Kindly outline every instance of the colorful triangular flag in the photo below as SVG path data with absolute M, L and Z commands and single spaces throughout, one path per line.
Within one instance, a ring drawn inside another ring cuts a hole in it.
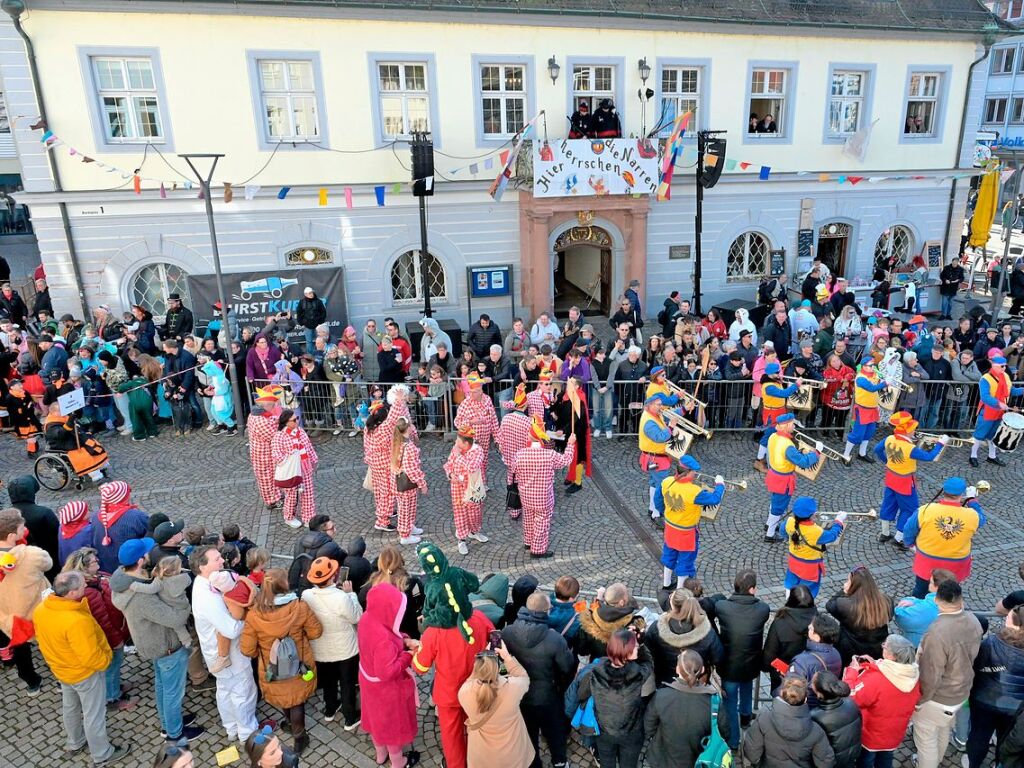
M 160 185 L 160 197 L 161 199 L 165 199 L 167 198 L 167 194 L 165 186 L 163 182 L 161 182 Z
M 233 196 L 234 192 L 231 183 L 225 182 L 223 184 L 224 189 L 223 192 L 223 203 L 229 203 L 233 200 Z
M 141 194 L 141 179 L 137 174 L 133 176 L 133 187 L 134 191 L 137 195 Z
M 731 159 L 727 158 L 725 164 L 725 171 L 732 171 L 736 169 L 737 163 L 736 159 Z
M 290 187 L 286 186 L 281 188 L 277 194 L 277 198 L 280 200 L 284 200 L 287 196 L 290 191 Z
M 827 173 L 820 173 L 818 179 L 819 177 L 819 182 L 828 182 L 831 178 L 829 174 Z
M 509 150 L 503 150 L 499 155 L 499 159 L 500 163 L 504 166 L 507 162 L 509 155 Z
M 322 207 L 328 205 L 328 188 L 320 188 L 318 195 L 318 205 Z
M 353 192 L 351 187 L 344 187 L 344 193 L 346 208 L 350 209 L 353 208 Z
M 385 203 L 385 188 L 382 184 L 374 187 L 374 191 L 378 207 L 384 207 Z
M 768 180 L 771 171 L 771 167 L 767 166 L 761 166 L 759 176 L 759 180 Z
M 244 196 L 246 200 L 253 200 L 260 189 L 260 185 L 252 184 L 246 184 L 244 188 Z
M 479 165 L 476 163 L 474 163 L 469 166 L 469 174 L 475 175 L 479 173 Z
M 493 169 L 493 158 L 485 158 L 484 165 L 484 169 L 489 170 Z
M 745 161 L 741 161 L 740 160 L 739 165 L 742 170 L 746 170 L 750 167 L 751 163 Z
M 397 195 L 401 194 L 402 188 L 402 182 L 395 182 L 391 188 L 391 194 Z

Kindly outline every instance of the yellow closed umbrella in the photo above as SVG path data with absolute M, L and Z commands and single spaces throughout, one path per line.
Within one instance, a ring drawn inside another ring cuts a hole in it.
M 998 198 L 999 176 L 998 171 L 993 171 L 984 175 L 979 188 L 970 232 L 969 245 L 975 248 L 986 246 L 990 236 L 990 230 L 996 214 Z

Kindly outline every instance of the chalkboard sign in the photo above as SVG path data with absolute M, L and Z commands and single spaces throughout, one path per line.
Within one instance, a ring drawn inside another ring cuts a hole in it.
M 930 241 L 926 244 L 927 256 L 927 262 L 929 267 L 942 267 L 942 245 L 941 241 Z
M 813 255 L 814 229 L 802 229 L 798 231 L 797 250 L 797 256 L 798 260 L 811 260 Z
M 785 271 L 785 249 L 770 250 L 770 276 L 775 277 L 782 275 Z

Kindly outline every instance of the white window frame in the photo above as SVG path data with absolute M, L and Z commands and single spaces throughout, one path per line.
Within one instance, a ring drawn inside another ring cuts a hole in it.
M 581 101 L 587 100 L 590 107 L 590 114 L 594 116 L 601 100 L 608 98 L 619 107 L 616 92 L 617 65 L 605 63 L 591 64 L 577 63 L 572 65 L 569 71 L 573 107 L 575 111 Z M 606 89 L 597 89 L 597 73 L 599 69 L 608 71 L 610 88 Z M 585 89 L 579 88 L 580 77 L 585 71 L 590 87 Z
M 411 248 L 400 253 L 392 262 L 387 271 L 387 283 L 392 305 L 396 307 L 417 305 L 423 303 L 423 289 L 420 253 L 420 248 Z M 399 298 L 395 296 L 393 277 L 393 273 L 405 256 L 409 256 L 413 273 L 413 280 L 414 296 L 406 298 Z M 443 260 L 435 253 L 428 250 L 428 256 L 433 258 L 441 271 L 443 279 L 443 294 L 431 294 L 431 302 L 444 303 L 449 302 L 449 277 Z
M 792 144 L 795 127 L 798 63 L 794 61 L 748 61 L 744 109 L 742 113 L 742 143 L 753 144 L 767 143 Z M 751 105 L 753 100 L 778 102 L 778 109 L 771 110 L 777 126 L 777 133 L 748 133 L 749 115 L 753 112 L 757 112 L 760 120 L 764 116 L 760 109 L 754 110 Z M 782 73 L 782 91 L 778 93 L 769 90 L 771 78 L 774 73 Z M 755 80 L 763 72 L 763 83 L 758 90 L 754 90 Z
M 901 123 L 899 125 L 899 143 L 941 143 L 943 137 L 949 85 L 953 68 L 948 65 L 923 66 L 908 66 Z M 931 130 L 927 132 L 906 133 L 907 118 L 911 115 L 911 104 L 929 104 L 933 104 Z M 925 86 L 929 78 L 935 78 L 935 88 L 930 94 Z M 913 88 L 917 79 L 917 90 Z
M 982 124 L 1003 124 L 1006 119 L 1007 110 L 1009 102 L 1008 97 L 1004 96 L 986 98 L 984 105 Z
M 411 59 L 376 60 L 373 74 L 375 86 L 376 106 L 380 116 L 379 123 L 380 138 L 387 143 L 398 141 L 410 141 L 412 133 L 409 112 L 409 101 L 415 99 L 424 99 L 426 103 L 426 122 L 425 131 L 433 132 L 435 120 L 432 111 L 431 79 L 432 73 L 428 61 Z M 402 108 L 402 127 L 405 131 L 398 133 L 389 133 L 385 130 L 384 117 L 384 99 L 396 99 L 400 99 Z M 387 66 L 398 67 L 399 88 L 395 90 L 385 90 L 382 86 L 381 68 Z M 421 90 L 408 88 L 406 67 L 421 67 L 423 72 L 424 88 Z
M 1014 66 L 1017 48 L 1014 46 L 992 48 L 991 59 L 990 74 L 995 76 L 1012 74 L 1014 70 Z
M 162 111 L 156 71 L 150 58 L 142 56 L 93 56 L 91 60 L 99 111 L 106 141 L 111 144 L 163 144 L 165 136 Z M 105 99 L 123 99 L 125 107 L 124 126 L 127 134 L 120 136 L 113 136 Z M 155 102 L 158 134 L 149 136 L 144 135 L 141 111 L 136 100 L 151 99 Z M 123 88 L 106 88 L 102 85 L 99 69 L 101 63 L 116 64 L 120 70 Z M 129 70 L 129 64 L 146 64 L 152 83 L 152 88 L 132 86 Z
M 317 96 L 317 79 L 314 63 L 307 59 L 269 58 L 271 57 L 257 59 L 257 71 L 262 109 L 263 126 L 267 139 L 274 142 L 318 142 L 321 136 L 320 123 L 320 112 Z M 296 129 L 295 110 L 296 99 L 308 99 L 312 102 L 313 114 L 312 133 L 301 133 Z M 272 133 L 268 99 L 283 99 L 286 105 L 285 115 L 288 131 L 280 136 Z M 264 78 L 263 65 L 276 65 L 282 68 L 284 83 L 282 88 L 269 88 Z M 301 65 L 309 68 L 310 88 L 298 88 L 293 85 L 291 68 L 296 65 Z
M 147 269 L 155 269 L 162 296 L 161 300 L 166 310 L 167 296 L 172 292 L 180 292 L 183 296 L 183 302 L 190 306 L 191 302 L 188 284 L 189 271 L 175 263 L 164 261 L 149 261 L 149 262 L 137 264 L 127 285 L 129 302 L 133 304 L 143 301 L 146 296 L 136 293 L 136 286 L 143 271 Z M 169 266 L 182 274 L 183 280 L 172 289 L 167 273 Z M 154 308 L 143 303 L 146 309 L 152 312 L 155 318 L 162 318 L 166 315 L 153 312 Z
M 748 282 L 758 280 L 766 275 L 770 265 L 772 245 L 769 236 L 763 232 L 756 230 L 745 230 L 730 240 L 726 253 L 725 264 L 725 279 L 727 283 Z M 762 239 L 767 247 L 764 264 L 761 270 L 756 272 L 751 271 L 750 253 L 751 237 L 758 237 Z M 729 275 L 729 254 L 737 240 L 743 239 L 743 248 L 744 268 L 742 274 Z
M 703 124 L 703 112 L 702 101 L 705 89 L 704 76 L 705 67 L 690 65 L 666 64 L 659 68 L 657 85 L 659 90 L 658 115 L 668 114 L 664 108 L 666 102 L 673 102 L 673 121 L 666 118 L 666 124 L 662 129 L 659 135 L 667 136 L 671 131 L 674 119 L 689 109 L 693 110 L 694 116 L 690 124 L 690 132 L 696 133 L 697 127 Z M 684 73 L 688 76 L 694 74 L 696 78 L 696 88 L 692 91 L 680 91 L 679 87 Z M 665 77 L 666 73 L 676 73 L 676 91 L 665 91 Z M 692 107 L 683 108 L 683 102 L 688 103 L 692 102 Z
M 477 93 L 481 117 L 480 129 L 482 138 L 487 140 L 512 138 L 529 118 L 527 93 L 528 89 L 528 67 L 523 63 L 480 62 L 476 64 L 480 87 Z M 498 101 L 499 123 L 501 130 L 488 132 L 485 113 L 485 101 Z M 499 89 L 495 90 L 484 90 L 484 73 L 485 69 L 497 69 Z M 518 90 L 511 90 L 507 88 L 509 70 L 519 70 L 522 87 Z M 510 102 L 519 101 L 521 117 L 510 130 L 509 116 Z
M 829 126 L 828 132 L 830 136 L 847 137 L 853 135 L 863 127 L 867 97 L 868 79 L 868 73 L 859 70 L 843 69 L 834 69 L 829 80 L 829 112 L 828 116 Z M 838 105 L 839 109 L 839 120 L 841 125 L 845 116 L 846 106 L 855 103 L 857 117 L 856 124 L 851 130 L 837 129 L 832 122 L 833 108 Z M 847 79 L 850 76 L 860 77 L 859 93 L 855 95 L 845 92 L 848 85 Z M 836 93 L 835 89 L 837 76 L 842 78 L 840 93 Z

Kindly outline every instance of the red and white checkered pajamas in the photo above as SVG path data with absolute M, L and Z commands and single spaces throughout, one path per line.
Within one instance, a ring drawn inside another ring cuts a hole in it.
M 547 552 L 551 521 L 554 505 L 554 478 L 556 470 L 568 467 L 573 462 L 574 452 L 570 450 L 560 453 L 536 443 L 532 444 L 516 453 L 513 469 L 518 484 L 523 507 L 523 521 L 524 543 L 535 553 Z
M 299 427 L 297 438 L 305 455 L 301 462 L 302 483 L 294 488 L 284 489 L 284 504 L 283 515 L 285 520 L 293 520 L 301 492 L 301 506 L 300 519 L 303 524 L 307 524 L 316 513 L 314 478 L 318 457 L 306 432 Z M 295 450 L 295 439 L 285 429 L 276 433 L 271 443 L 272 454 L 275 466 Z
M 457 442 L 443 467 L 449 478 L 456 534 L 458 540 L 463 540 L 473 533 L 479 533 L 482 525 L 482 504 L 463 502 L 463 497 L 468 485 L 470 474 L 475 471 L 482 471 L 483 459 L 484 454 L 480 446 L 475 444 L 468 450 L 462 453 Z
M 531 426 L 531 418 L 522 412 L 515 411 L 507 414 L 500 424 L 496 437 L 500 453 L 507 469 L 507 485 L 513 482 L 512 468 L 517 452 L 529 445 L 529 434 Z M 508 509 L 509 514 L 514 520 L 520 516 L 520 510 L 514 510 Z
M 540 389 L 536 389 L 527 394 L 527 414 L 531 420 L 536 417 L 543 423 L 545 419 L 546 408 L 550 405 L 546 399 L 545 395 Z
M 250 446 L 250 459 L 258 488 L 264 503 L 269 507 L 281 500 L 281 491 L 274 483 L 274 475 L 275 465 L 270 444 L 277 433 L 277 417 L 270 415 L 253 413 L 249 416 L 246 427 Z
M 391 406 L 387 417 L 373 430 L 369 432 L 364 430 L 364 462 L 370 467 L 375 507 L 375 525 L 386 526 L 396 506 L 396 491 L 391 466 L 391 450 L 395 424 L 400 417 L 408 417 L 409 412 L 406 404 L 396 404 Z M 415 428 L 410 426 L 410 435 L 415 437 Z
M 482 462 L 481 473 L 484 484 L 487 485 L 487 468 L 491 441 L 499 426 L 498 419 L 491 400 L 485 396 L 476 399 L 471 395 L 464 400 L 458 407 L 454 422 L 456 429 L 460 429 L 470 425 L 473 429 L 475 445 L 480 446 L 482 453 Z
M 398 522 L 397 526 L 400 537 L 406 538 L 410 536 L 416 520 L 418 494 L 427 490 L 427 481 L 421 465 L 419 448 L 413 441 L 407 441 L 403 447 L 403 451 L 401 459 L 401 468 L 407 475 L 411 481 L 417 484 L 419 488 L 403 492 L 395 492 L 397 500 L 398 512 Z

